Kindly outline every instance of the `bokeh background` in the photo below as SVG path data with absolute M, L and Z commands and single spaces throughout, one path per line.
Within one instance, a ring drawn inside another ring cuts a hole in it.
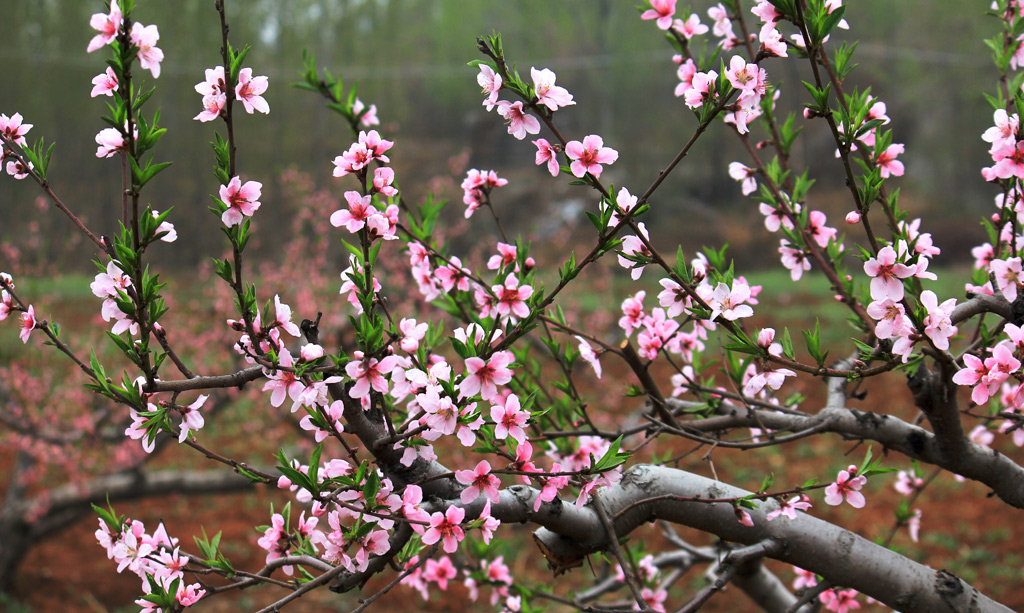
M 503 33 L 507 52 L 526 76 L 531 66 L 552 68 L 579 103 L 558 115 L 564 133 L 577 138 L 595 132 L 620 153 L 620 161 L 606 172 L 610 182 L 641 192 L 687 138 L 695 122 L 673 91 L 676 82 L 670 48 L 651 23 L 639 20 L 635 2 L 596 0 L 473 2 L 454 0 L 251 0 L 228 3 L 232 41 L 254 45 L 245 64 L 270 77 L 270 116 L 242 117 L 238 128 L 243 176 L 264 182 L 262 219 L 272 225 L 288 214 L 276 177 L 292 165 L 311 173 L 319 184 L 330 185 L 331 161 L 351 140 L 343 123 L 312 94 L 289 86 L 299 79 L 303 49 L 314 53 L 319 64 L 357 87 L 361 100 L 377 105 L 386 136 L 399 143 L 392 156 L 402 190 L 415 201 L 432 191 L 458 199 L 457 182 L 430 181 L 472 168 L 494 168 L 512 183 L 496 200 L 512 231 L 543 237 L 564 224 L 586 223 L 580 209 L 597 206 L 588 195 L 549 178 L 533 164 L 533 145 L 507 136 L 496 113 L 485 113 L 469 60 L 477 58 L 474 37 L 496 31 Z M 992 116 L 979 91 L 994 91 L 996 74 L 981 38 L 994 32 L 996 20 L 951 0 L 859 0 L 847 8 L 854 29 L 840 34 L 861 42 L 851 86 L 867 87 L 888 105 L 895 141 L 906 145 L 902 204 L 915 215 L 928 215 L 926 226 L 944 251 L 935 264 L 961 259 L 983 236 L 980 226 L 963 226 L 964 214 L 981 215 L 990 209 L 995 191 L 979 178 L 987 147 L 979 138 Z M 35 127 L 30 136 L 58 143 L 50 174 L 54 189 L 101 232 L 112 232 L 116 225 L 119 163 L 95 157 L 94 135 L 102 128 L 103 99 L 89 99 L 90 79 L 102 71 L 105 50 L 86 55 L 89 15 L 104 8 L 101 2 L 70 0 L 0 0 L 0 113 L 21 112 Z M 140 2 L 136 19 L 159 25 L 165 58 L 160 79 L 145 82 L 158 88 L 147 109 L 161 108 L 161 125 L 169 130 L 155 153 L 157 161 L 173 160 L 175 165 L 152 182 L 144 198 L 158 210 L 173 208 L 182 246 L 168 265 L 190 267 L 220 246 L 223 237 L 205 213 L 208 194 L 216 193 L 209 147 L 213 126 L 194 121 L 202 99 L 192 88 L 219 59 L 220 35 L 211 1 Z M 671 228 L 685 246 L 729 242 L 739 265 L 762 266 L 773 262 L 776 244 L 757 228 L 759 221 L 726 172 L 728 161 L 745 159 L 737 141 L 715 128 L 660 190 L 647 224 Z M 830 160 L 834 148 L 827 134 L 812 125 L 794 153 L 797 167 L 812 160 L 818 184 L 809 199 L 835 222 L 850 209 Z M 38 192 L 31 184 L 0 181 L 0 238 L 24 236 Z M 791 62 L 768 61 L 769 79 L 784 86 L 780 108 L 800 110 L 805 92 Z M 85 246 L 56 261 L 64 269 L 89 268 L 90 251 Z M 67 236 L 65 219 L 36 220 L 55 243 Z M 53 249 L 21 256 L 53 259 Z

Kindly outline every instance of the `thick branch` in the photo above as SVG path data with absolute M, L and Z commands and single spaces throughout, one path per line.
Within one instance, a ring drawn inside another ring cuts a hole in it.
M 603 490 L 602 499 L 612 516 L 622 513 L 615 522 L 616 534 L 621 538 L 643 524 L 658 519 L 681 524 L 715 535 L 727 541 L 745 544 L 776 541 L 783 545 L 780 549 L 766 552 L 768 556 L 817 573 L 837 585 L 851 587 L 905 613 L 943 611 L 1010 611 L 1003 606 L 983 595 L 965 582 L 946 572 L 937 572 L 839 527 L 806 514 L 799 514 L 796 520 L 782 518 L 769 522 L 764 517 L 777 503 L 767 502 L 750 511 L 755 526 L 748 527 L 738 523 L 731 504 L 692 502 L 666 499 L 643 501 L 662 496 L 714 498 L 737 498 L 751 495 L 746 491 L 680 470 L 649 465 L 636 465 L 626 472 L 620 483 Z M 539 512 L 533 512 L 533 502 L 539 493 L 536 489 L 517 485 L 502 491 L 500 503 L 492 506 L 492 513 L 504 522 L 534 522 L 543 525 L 534 535 L 552 568 L 563 570 L 578 564 L 589 554 L 606 549 L 609 545 L 597 513 L 589 506 L 581 508 L 555 501 L 543 504 Z
M 934 465 L 985 484 L 1004 502 L 1018 508 L 1024 508 L 1024 469 L 1008 457 L 990 448 L 975 444 L 965 439 L 962 453 L 955 458 L 945 453 L 934 433 L 889 415 L 828 406 L 815 415 L 794 415 L 735 406 L 733 411 L 728 414 L 685 423 L 685 428 L 701 432 L 714 432 L 740 427 L 766 428 L 773 431 L 801 431 L 820 426 L 822 432 L 832 432 L 851 439 L 878 441 L 888 450 L 896 451 L 914 459 Z M 696 404 L 676 399 L 666 399 L 672 410 L 688 408 Z

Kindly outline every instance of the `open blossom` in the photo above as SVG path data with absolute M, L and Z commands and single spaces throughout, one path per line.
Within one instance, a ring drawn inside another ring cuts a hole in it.
M 470 270 L 462 265 L 461 259 L 456 256 L 452 256 L 448 264 L 438 267 L 434 272 L 434 276 L 444 292 L 446 293 L 450 292 L 454 289 L 458 291 L 469 291 L 470 288 L 469 281 Z
M 30 305 L 27 311 L 21 314 L 22 321 L 19 336 L 23 343 L 27 344 L 30 334 L 35 328 L 37 326 L 37 322 L 34 311 L 34 307 Z
M 96 97 L 101 95 L 112 96 L 114 91 L 118 88 L 118 80 L 116 75 L 108 65 L 105 72 L 93 78 L 92 82 L 94 86 L 90 93 L 90 97 Z
M 877 321 L 875 335 L 880 339 L 887 339 L 897 336 L 905 336 L 910 323 L 905 320 L 906 314 L 903 305 L 890 299 L 871 302 L 867 308 L 867 314 Z
M 641 14 L 641 19 L 646 20 L 656 20 L 657 26 L 663 30 L 667 30 L 671 27 L 676 8 L 676 0 L 650 0 L 651 9 L 648 9 Z
M 498 254 L 492 256 L 488 259 L 487 266 L 488 270 L 497 270 L 515 265 L 518 271 L 517 258 L 517 246 L 501 242 L 497 242 L 497 246 Z
M 522 101 L 517 101 L 512 103 L 503 100 L 497 102 L 497 113 L 504 118 L 508 124 L 508 133 L 514 136 L 516 139 L 521 140 L 525 138 L 527 134 L 538 134 L 540 130 L 540 124 L 537 118 L 525 112 Z
M 176 601 L 183 607 L 187 607 L 196 603 L 208 592 L 198 583 L 186 585 L 183 583 L 180 584 L 175 596 Z
M 109 14 L 99 13 L 93 14 L 90 19 L 90 27 L 100 32 L 90 40 L 86 51 L 90 53 L 112 42 L 116 36 L 123 20 L 122 12 L 118 4 L 118 0 L 111 0 Z
M 522 445 L 527 438 L 523 426 L 528 422 L 530 414 L 522 409 L 518 398 L 515 394 L 511 394 L 502 400 L 500 396 L 494 400 L 498 403 L 491 407 L 490 415 L 495 424 L 494 437 L 498 439 L 512 438 Z
M 845 501 L 855 508 L 863 508 L 866 503 L 864 495 L 859 491 L 866 482 L 866 478 L 857 474 L 857 467 L 852 465 L 845 470 L 840 471 L 836 481 L 825 488 L 825 502 L 832 506 L 838 506 Z
M 723 5 L 720 3 L 708 9 L 708 15 L 714 22 L 712 32 L 716 37 L 724 38 L 727 40 L 735 38 L 732 28 L 732 24 L 727 11 Z
M 548 170 L 554 178 L 558 175 L 560 168 L 559 162 L 557 156 L 557 150 L 545 139 L 541 138 L 532 142 L 538 149 L 535 158 L 535 163 L 538 165 L 546 164 Z
M 672 28 L 683 36 L 686 40 L 690 40 L 695 36 L 707 33 L 709 30 L 708 26 L 702 24 L 698 15 L 693 12 L 686 21 L 679 19 L 673 20 Z
M 992 147 L 989 152 L 995 163 L 992 167 L 982 168 L 982 174 L 986 181 L 992 181 L 1014 177 L 1024 178 L 1024 142 L 1004 143 Z
M 639 198 L 631 194 L 626 187 L 622 187 L 616 195 L 614 204 L 615 206 L 609 223 L 613 226 L 617 226 L 623 223 L 625 215 L 633 213 L 636 209 Z M 602 200 L 602 206 L 606 201 Z
M 825 225 L 827 218 L 822 211 L 810 211 L 808 223 L 808 233 L 820 247 L 824 249 L 828 246 L 829 241 L 834 239 L 837 233 L 836 229 Z
M 469 486 L 461 492 L 461 501 L 465 504 L 469 504 L 482 495 L 486 497 L 488 501 L 495 503 L 499 502 L 499 491 L 500 481 L 497 476 L 491 474 L 491 467 L 488 461 L 482 459 L 473 470 L 455 470 L 455 477 L 457 482 Z
M 519 280 L 514 273 L 509 273 L 502 285 L 494 285 L 491 289 L 497 299 L 495 309 L 497 316 L 504 318 L 517 317 L 521 319 L 529 315 L 530 310 L 525 301 L 533 295 L 533 288 L 529 285 L 519 285 Z
M 414 319 L 404 318 L 399 322 L 399 329 L 402 335 L 399 344 L 400 348 L 407 353 L 415 353 L 418 349 L 419 343 L 425 336 L 429 326 L 427 322 L 419 323 Z
M 771 521 L 783 515 L 791 519 L 796 519 L 796 511 L 805 511 L 812 506 L 809 499 L 806 494 L 801 494 L 790 499 L 778 498 L 779 508 L 766 514 L 766 520 Z
M 619 265 L 630 270 L 632 280 L 638 280 L 642 274 L 647 262 L 649 262 L 652 255 L 650 250 L 641 238 L 635 235 L 630 235 L 623 239 L 621 252 L 617 257 Z M 645 224 L 641 222 L 636 225 L 640 234 L 645 240 L 649 236 Z M 638 258 L 640 261 L 635 261 L 629 258 Z
M 782 17 L 781 13 L 778 12 L 769 0 L 758 0 L 758 4 L 751 9 L 751 13 L 759 17 L 762 23 L 766 24 L 775 25 Z
M 271 398 L 271 404 L 275 407 L 281 407 L 286 397 L 290 397 L 293 401 L 292 411 L 298 409 L 300 396 L 305 387 L 304 383 L 297 378 L 294 371 L 285 369 L 291 369 L 294 365 L 294 359 L 286 348 L 279 353 L 279 363 L 284 369 L 274 370 L 263 369 L 268 379 L 261 391 L 272 391 Z
M 365 104 L 357 97 L 352 106 L 352 111 L 355 116 L 359 116 L 359 123 L 366 127 L 370 127 L 381 124 L 377 115 L 377 105 L 371 104 L 368 109 Z
M 143 69 L 150 70 L 154 79 L 159 77 L 161 68 L 160 64 L 164 58 L 162 50 L 156 46 L 159 39 L 159 33 L 156 25 L 143 26 L 140 22 L 135 22 L 130 33 L 131 42 L 138 48 L 138 57 L 140 65 Z
M 1017 137 L 1016 135 L 1019 125 L 1019 118 L 1017 114 L 1009 115 L 1005 109 L 997 109 L 994 113 L 993 121 L 995 125 L 987 129 L 982 136 L 983 140 L 992 144 L 993 149 L 1004 146 L 1016 146 Z
M 542 484 L 541 492 L 536 497 L 534 505 L 534 512 L 538 511 L 544 502 L 550 502 L 557 497 L 559 490 L 567 486 L 569 482 L 569 476 L 561 476 L 544 478 L 538 477 Z M 550 472 L 557 473 L 562 471 L 562 465 L 558 462 L 553 462 Z
M 871 295 L 874 300 L 882 300 L 888 298 L 894 301 L 901 301 L 904 296 L 904 290 L 903 283 L 899 280 L 912 276 L 917 269 L 897 262 L 897 252 L 890 246 L 886 246 L 879 251 L 876 257 L 870 258 L 864 264 L 864 272 L 871 277 L 870 290 Z
M 193 118 L 198 121 L 205 122 L 212 121 L 223 114 L 227 102 L 226 83 L 223 66 L 205 69 L 205 80 L 195 85 L 194 89 L 202 96 L 203 111 Z
M 951 321 L 951 317 L 956 305 L 956 298 L 951 298 L 939 304 L 936 294 L 930 290 L 925 290 L 921 295 L 921 304 L 925 307 L 927 314 L 923 321 L 925 328 L 924 332 L 932 341 L 936 348 L 944 351 L 949 349 L 949 338 L 955 335 L 958 329 Z
M 35 167 L 30 161 L 27 166 L 20 160 L 15 159 L 7 162 L 6 169 L 7 173 L 17 180 L 22 180 L 28 177 L 31 170 Z
M 716 82 L 719 74 L 715 71 L 710 71 L 706 73 L 700 72 L 693 75 L 690 88 L 685 91 L 684 96 L 685 104 L 689 107 L 695 109 L 700 107 L 707 101 L 714 97 Z
M 195 91 L 204 96 L 213 96 L 226 94 L 226 80 L 223 66 L 215 66 L 217 67 L 205 69 L 204 73 L 205 79 L 194 86 Z
M 731 162 L 729 165 L 729 175 L 735 180 L 741 182 L 741 187 L 743 195 L 748 195 L 757 189 L 757 182 L 755 178 L 757 170 L 746 166 L 739 162 Z
M 533 80 L 537 97 L 537 104 L 545 106 L 551 111 L 555 111 L 562 107 L 575 104 L 572 96 L 565 88 L 555 85 L 556 76 L 554 72 L 547 68 L 539 70 L 535 68 L 531 68 L 531 76 Z
M 748 397 L 752 397 L 765 388 L 778 391 L 786 378 L 796 376 L 795 372 L 789 369 L 783 368 L 773 368 L 756 373 L 747 380 L 743 387 L 743 394 Z
M 448 553 L 454 553 L 458 548 L 458 543 L 464 539 L 464 533 L 460 525 L 465 516 L 465 511 L 462 507 L 450 506 L 445 513 L 435 512 L 430 519 L 430 527 L 423 533 L 422 542 L 427 545 L 431 545 L 443 539 L 443 550 Z
M 487 111 L 491 111 L 497 103 L 499 91 L 502 86 L 502 78 L 488 64 L 479 64 L 480 71 L 477 76 L 477 81 L 483 89 L 483 93 L 488 94 L 483 103 Z
M 264 76 L 253 77 L 251 68 L 246 67 L 240 70 L 238 76 L 238 83 L 235 89 L 236 98 L 241 101 L 247 113 L 251 114 L 255 111 L 265 114 L 269 113 L 269 105 L 262 95 L 268 89 L 268 77 Z
M 245 217 L 251 217 L 261 204 L 258 200 L 261 195 L 262 183 L 254 181 L 248 181 L 243 185 L 237 176 L 232 178 L 226 186 L 222 185 L 219 192 L 220 200 L 228 207 L 222 214 L 221 219 L 224 224 L 229 227 L 242 223 Z
M 770 24 L 766 24 L 761 30 L 759 34 L 759 40 L 761 44 L 762 51 L 767 55 L 779 57 L 788 57 L 787 47 L 781 34 L 777 28 Z
M 677 70 L 677 76 L 681 82 L 675 87 L 674 94 L 677 97 L 683 97 L 693 86 L 692 82 L 693 78 L 698 72 L 697 67 L 692 59 L 687 59 L 685 62 L 681 63 Z
M 1010 375 L 1020 369 L 1022 363 L 1014 357 L 1015 345 L 1009 341 L 1004 340 L 996 345 L 992 350 L 992 355 L 983 361 L 979 358 L 971 354 L 964 354 L 963 359 L 965 367 L 954 374 L 952 379 L 954 383 L 963 386 L 974 386 L 972 393 L 972 401 L 979 405 L 984 404 L 992 395 L 996 394 L 1001 384 L 1008 379 Z
M 373 190 L 387 197 L 395 196 L 399 191 L 392 185 L 395 178 L 394 170 L 388 167 L 380 167 L 375 169 L 372 181 Z
M 621 308 L 623 315 L 618 321 L 618 325 L 622 328 L 627 337 L 631 335 L 633 331 L 641 326 L 645 317 L 643 306 L 643 302 L 646 292 L 643 289 L 634 295 L 625 299 L 622 303 Z
M 1022 260 L 1019 256 L 1004 260 L 998 259 L 993 259 L 990 264 L 990 269 L 995 278 L 996 284 L 1008 301 L 1012 302 L 1016 299 L 1018 292 L 1018 287 L 1022 282 Z
M 466 370 L 466 375 L 459 386 L 460 398 L 472 397 L 479 394 L 484 401 L 493 401 L 499 396 L 497 385 L 505 385 L 511 381 L 514 372 L 507 367 L 515 359 L 510 351 L 499 351 L 492 355 L 486 362 L 481 357 L 470 357 L 465 360 Z
M 0 321 L 6 319 L 13 310 L 13 301 L 7 290 L 0 290 Z
M 179 443 L 183 443 L 188 435 L 189 431 L 198 431 L 203 427 L 205 422 L 200 410 L 209 396 L 207 395 L 201 395 L 197 400 L 190 405 L 178 408 L 182 418 L 180 428 Z
M 382 138 L 375 129 L 368 132 L 360 131 L 357 142 L 352 144 L 348 150 L 341 155 L 334 158 L 333 163 L 336 167 L 333 172 L 333 176 L 340 177 L 360 171 L 374 161 L 389 163 L 390 159 L 385 153 L 393 147 L 394 143 Z
M 904 152 L 904 144 L 889 144 L 886 150 L 879 154 L 875 161 L 879 166 L 882 178 L 889 178 L 890 176 L 902 176 L 904 173 L 904 164 L 895 158 Z
M 32 128 L 32 124 L 28 124 L 22 123 L 22 114 L 16 113 L 9 117 L 0 113 L 0 134 L 2 134 L 17 144 L 27 147 L 29 143 L 25 140 L 25 136 Z
M 739 279 L 735 279 L 732 289 L 722 281 L 717 285 L 709 302 L 713 309 L 709 319 L 713 320 L 720 315 L 724 318 L 731 321 L 741 318 L 753 316 L 753 309 L 745 302 L 749 302 L 752 296 L 751 287 Z
M 146 453 L 151 453 L 155 447 L 155 437 L 151 437 L 147 436 L 146 425 L 149 419 L 140 415 L 135 409 L 130 409 L 130 416 L 132 423 L 124 430 L 124 435 L 133 440 L 137 440 L 142 439 L 141 442 L 143 449 Z M 149 404 L 147 410 L 152 411 L 156 410 L 156 406 Z
M 331 214 L 330 221 L 331 225 L 335 227 L 344 226 L 349 232 L 354 233 L 363 228 L 371 216 L 380 214 L 377 208 L 373 206 L 371 195 L 361 196 L 357 191 L 346 191 L 344 195 L 349 205 L 349 209 L 341 209 Z
M 651 314 L 643 323 L 643 328 L 637 339 L 640 357 L 653 361 L 657 356 L 659 350 L 674 338 L 679 328 L 679 324 L 674 320 L 666 317 L 664 309 L 660 308 L 654 308 Z
M 388 382 L 383 376 L 393 370 L 399 359 L 395 356 L 388 356 L 380 360 L 372 357 L 366 358 L 362 351 L 355 351 L 354 359 L 347 363 L 345 367 L 346 372 L 355 382 L 349 393 L 350 397 L 358 399 L 369 394 L 371 388 L 385 395 L 388 391 Z
M 202 122 L 207 122 L 212 121 L 219 117 L 223 114 L 227 102 L 227 98 L 225 94 L 219 94 L 215 95 L 207 95 L 202 98 L 203 110 L 192 119 Z
M 495 170 L 486 170 L 470 169 L 461 184 L 464 193 L 462 202 L 467 205 L 464 217 L 470 218 L 475 210 L 487 202 L 487 197 L 493 188 L 508 185 L 508 180 L 497 176 Z
M 566 144 L 565 152 L 571 161 L 570 168 L 573 175 L 580 178 L 589 173 L 596 178 L 600 177 L 604 164 L 612 164 L 618 159 L 618 151 L 603 146 L 603 139 L 597 135 L 587 135 L 582 142 L 573 140 Z
M 743 57 L 736 55 L 731 58 L 730 65 L 725 71 L 726 77 L 735 89 L 741 90 L 741 97 L 743 92 L 751 92 L 755 90 L 762 81 L 759 77 L 759 67 L 755 64 L 751 63 L 747 63 Z

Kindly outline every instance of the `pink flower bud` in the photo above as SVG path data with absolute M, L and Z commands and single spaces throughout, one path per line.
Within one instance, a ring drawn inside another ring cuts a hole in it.
M 845 219 L 848 224 L 856 224 L 860 222 L 861 218 L 861 214 L 857 211 L 852 211 L 846 215 Z

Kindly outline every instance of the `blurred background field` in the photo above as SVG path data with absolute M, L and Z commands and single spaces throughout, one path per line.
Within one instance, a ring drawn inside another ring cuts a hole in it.
M 669 47 L 651 23 L 640 21 L 634 2 L 603 0 L 464 2 L 457 0 L 296 0 L 286 3 L 258 0 L 228 4 L 232 40 L 254 45 L 246 63 L 270 78 L 270 116 L 242 117 L 238 128 L 241 174 L 264 183 L 262 221 L 272 228 L 287 215 L 279 175 L 292 166 L 311 173 L 318 184 L 330 186 L 331 160 L 349 145 L 343 124 L 312 95 L 289 86 L 299 78 L 303 48 L 348 85 L 358 82 L 360 99 L 378 106 L 382 132 L 398 143 L 390 155 L 405 196 L 417 202 L 430 192 L 453 197 L 465 168 L 493 168 L 511 183 L 496 199 L 511 231 L 549 237 L 584 220 L 581 212 L 597 205 L 589 195 L 548 177 L 533 164 L 533 145 L 509 138 L 496 114 L 483 111 L 474 70 L 465 65 L 477 56 L 474 37 L 496 31 L 503 33 L 507 51 L 525 75 L 531 66 L 552 68 L 579 103 L 558 116 L 563 131 L 574 136 L 596 133 L 620 152 L 620 162 L 606 170 L 608 181 L 637 193 L 649 184 L 688 136 L 694 121 L 673 91 L 677 81 Z M 997 77 L 981 39 L 992 34 L 996 21 L 984 15 L 982 5 L 968 9 L 953 0 L 859 0 L 846 9 L 852 29 L 839 35 L 861 42 L 851 86 L 866 87 L 887 104 L 896 142 L 907 144 L 901 203 L 913 216 L 927 214 L 925 228 L 944 249 L 936 262 L 961 261 L 984 234 L 971 220 L 990 213 L 995 191 L 979 179 L 988 146 L 979 137 L 991 120 L 991 110 L 979 92 L 994 91 Z M 86 55 L 89 15 L 102 7 L 100 1 L 5 2 L 0 30 L 0 113 L 20 112 L 36 126 L 30 136 L 58 142 L 50 175 L 55 190 L 103 232 L 112 232 L 118 210 L 119 164 L 96 158 L 93 137 L 102 128 L 103 98 L 89 100 L 90 79 L 104 69 L 102 52 Z M 159 25 L 165 58 L 160 79 L 145 82 L 158 87 L 149 107 L 159 107 L 167 134 L 156 151 L 156 161 L 173 160 L 175 166 L 153 181 L 144 198 L 158 210 L 174 207 L 182 248 L 161 263 L 188 269 L 224 244 L 207 210 L 207 194 L 215 193 L 209 146 L 213 125 L 193 121 L 202 103 L 193 87 L 219 59 L 220 38 L 211 1 L 183 0 L 172 3 L 140 3 L 138 19 Z M 684 246 L 728 242 L 743 268 L 771 265 L 778 244 L 760 230 L 751 206 L 726 173 L 729 161 L 745 159 L 738 142 L 717 125 L 660 191 L 646 223 L 671 230 Z M 22 237 L 34 222 L 43 235 L 38 248 L 0 254 L 27 263 L 42 259 L 64 270 L 89 273 L 89 247 L 63 244 L 68 235 L 65 219 L 33 213 L 37 191 L 26 182 L 0 181 L 5 214 L 0 238 Z M 811 124 L 794 153 L 795 167 L 815 162 L 810 202 L 837 225 L 850 208 L 824 127 Z M 769 79 L 784 86 L 779 108 L 799 111 L 803 100 L 802 75 L 788 62 L 768 62 Z

